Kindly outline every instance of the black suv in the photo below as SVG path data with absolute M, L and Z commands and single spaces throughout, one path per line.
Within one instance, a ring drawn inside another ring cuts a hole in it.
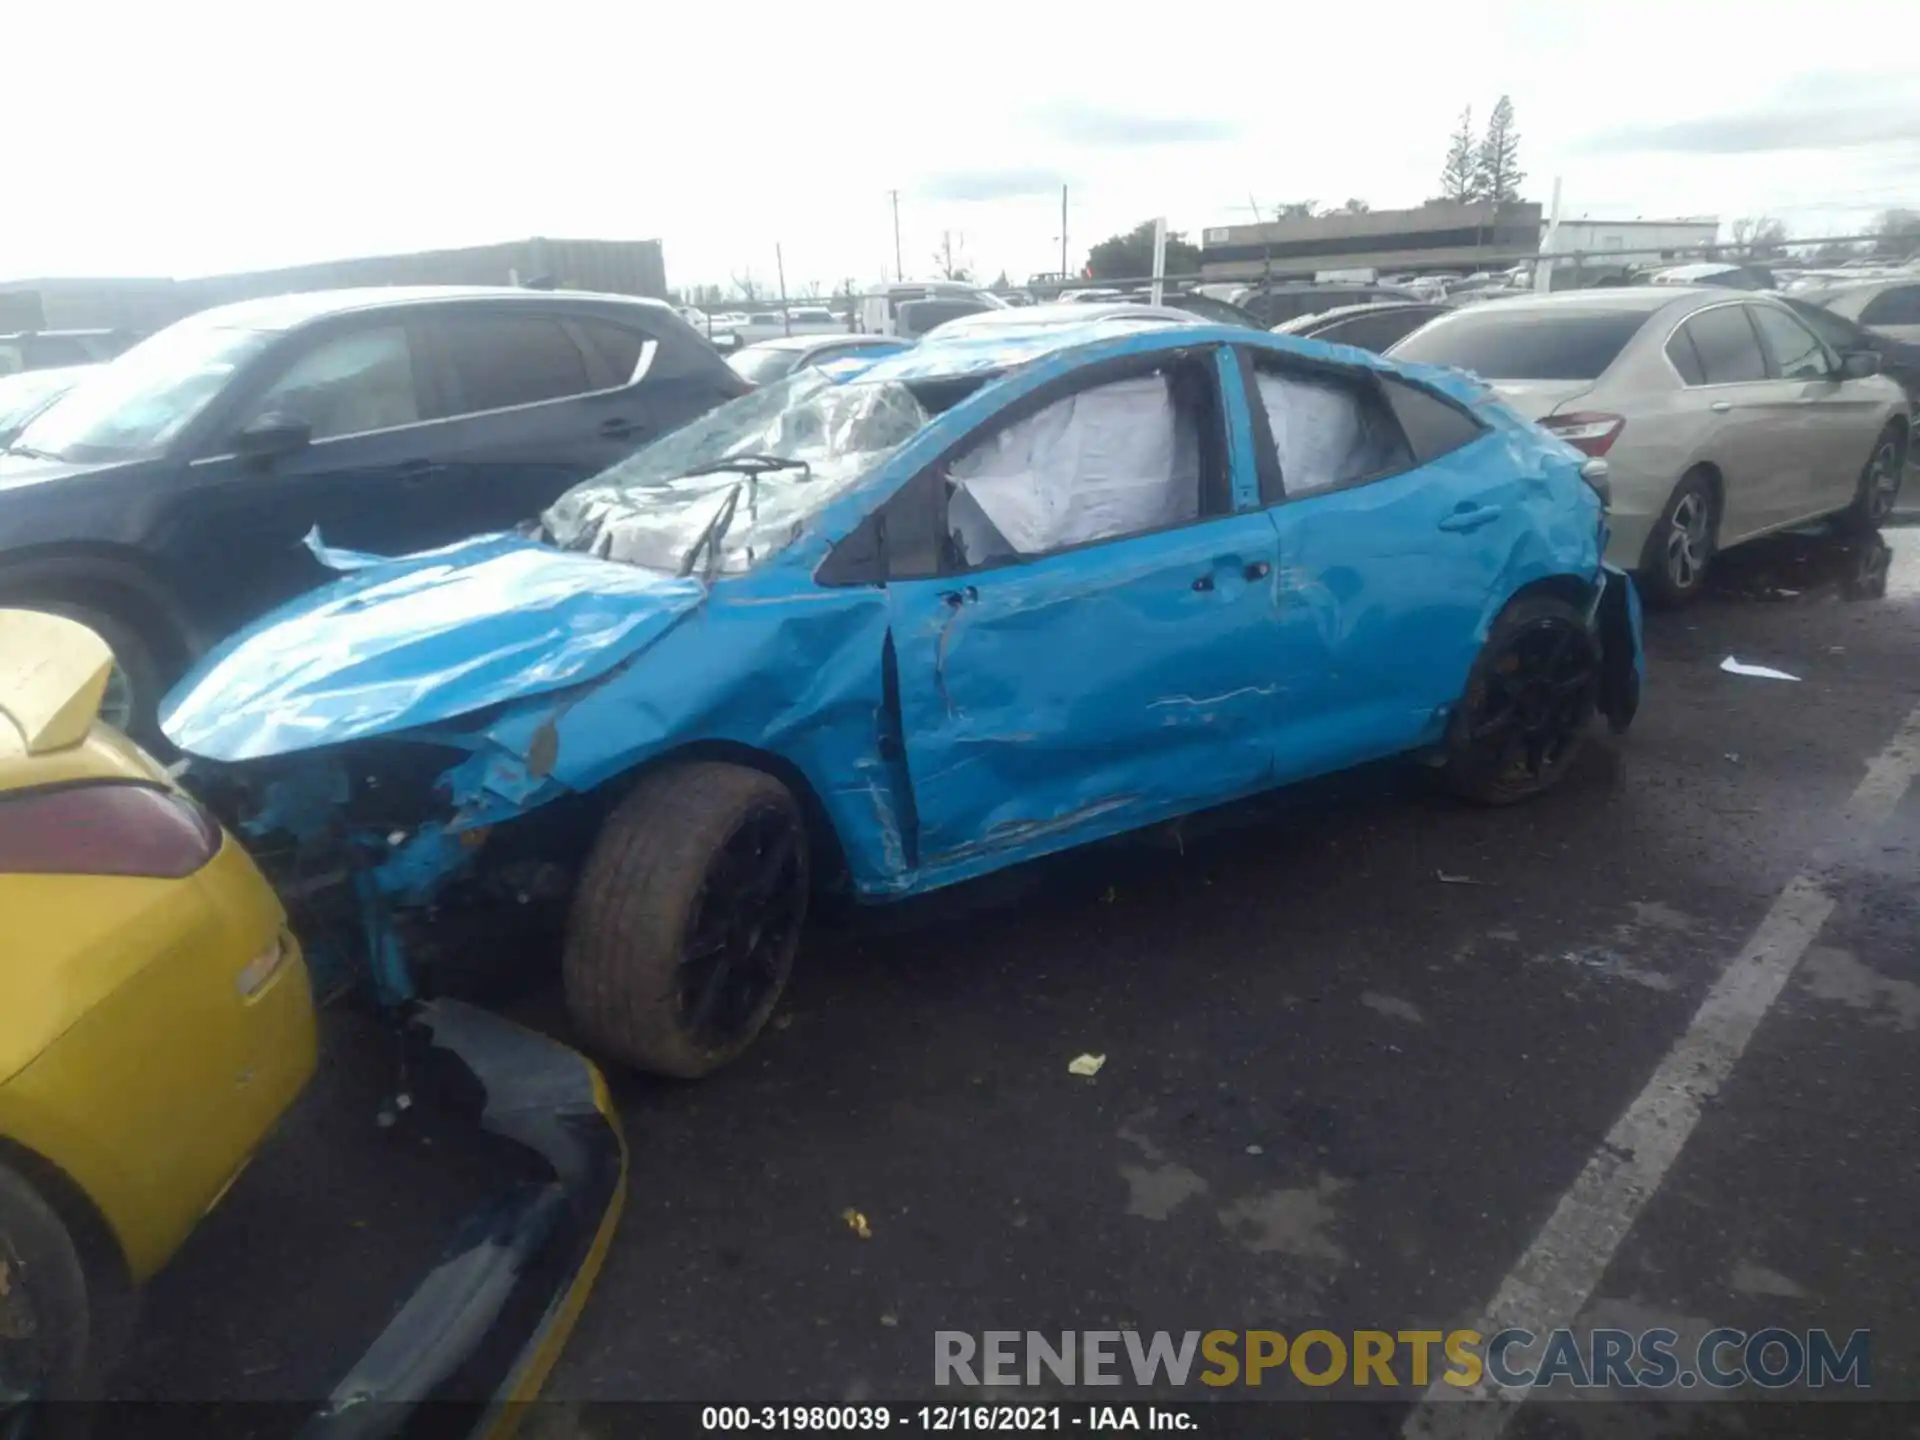
M 217 638 L 331 576 L 302 540 L 316 528 L 329 545 L 397 555 L 512 526 L 536 514 L 566 488 L 749 387 L 668 305 L 639 299 L 516 289 L 392 288 L 283 296 L 222 307 L 190 316 L 132 348 L 35 417 L 0 456 L 0 604 L 61 611 L 87 622 L 111 644 L 118 662 L 107 718 L 148 737 L 163 689 Z

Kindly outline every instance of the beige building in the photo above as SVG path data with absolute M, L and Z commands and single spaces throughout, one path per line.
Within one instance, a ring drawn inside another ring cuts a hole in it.
M 1206 229 L 1202 236 L 1202 276 L 1208 280 L 1308 279 L 1327 271 L 1370 269 L 1383 273 L 1398 271 L 1471 271 L 1504 268 L 1538 253 L 1543 217 L 1539 204 L 1518 202 L 1502 205 L 1435 202 L 1415 209 L 1332 215 Z

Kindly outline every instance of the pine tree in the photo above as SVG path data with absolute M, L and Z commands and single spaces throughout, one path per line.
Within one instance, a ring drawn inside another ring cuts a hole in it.
M 1480 198 L 1495 204 L 1509 203 L 1518 199 L 1520 185 L 1526 176 L 1518 167 L 1519 134 L 1514 127 L 1513 108 L 1509 96 L 1502 95 L 1493 110 L 1476 157 L 1476 172 Z
M 1459 128 L 1451 138 L 1442 175 L 1442 198 L 1459 203 L 1470 203 L 1478 197 L 1477 149 L 1472 129 L 1471 106 L 1461 113 Z

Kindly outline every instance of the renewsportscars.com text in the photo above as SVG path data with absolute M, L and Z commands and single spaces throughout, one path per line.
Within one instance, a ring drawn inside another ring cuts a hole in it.
M 1292 1335 L 1272 1330 L 1020 1332 L 935 1332 L 935 1383 L 939 1386 L 1158 1386 L 1261 1387 L 1263 1383 L 1370 1389 L 1424 1388 L 1435 1381 L 1466 1390 L 1486 1380 L 1499 1387 L 1638 1390 L 1763 1388 L 1864 1389 L 1871 1386 L 1871 1332 L 1856 1329 L 1841 1338 L 1821 1329 L 1798 1332 L 1775 1327 L 1751 1331 L 1721 1327 L 1687 1343 L 1674 1330 L 1559 1329 L 1542 1336 L 1518 1328 L 1495 1332 L 1419 1330 L 1305 1331 Z

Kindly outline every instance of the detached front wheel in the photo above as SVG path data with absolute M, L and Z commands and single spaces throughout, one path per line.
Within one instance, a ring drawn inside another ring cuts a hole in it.
M 664 769 L 644 778 L 606 820 L 577 887 L 562 966 L 570 1013 L 596 1049 L 637 1068 L 686 1079 L 705 1075 L 742 1053 L 763 1028 L 786 984 L 806 913 L 810 884 L 808 837 L 799 804 L 784 784 L 760 771 L 726 763 L 696 762 Z
M 1584 742 L 1596 705 L 1600 675 L 1600 651 L 1581 611 L 1562 599 L 1538 594 L 1514 601 L 1497 618 L 1450 725 L 1441 773 L 1448 787 L 1476 804 L 1510 804 L 1548 790 L 1562 779 Z

